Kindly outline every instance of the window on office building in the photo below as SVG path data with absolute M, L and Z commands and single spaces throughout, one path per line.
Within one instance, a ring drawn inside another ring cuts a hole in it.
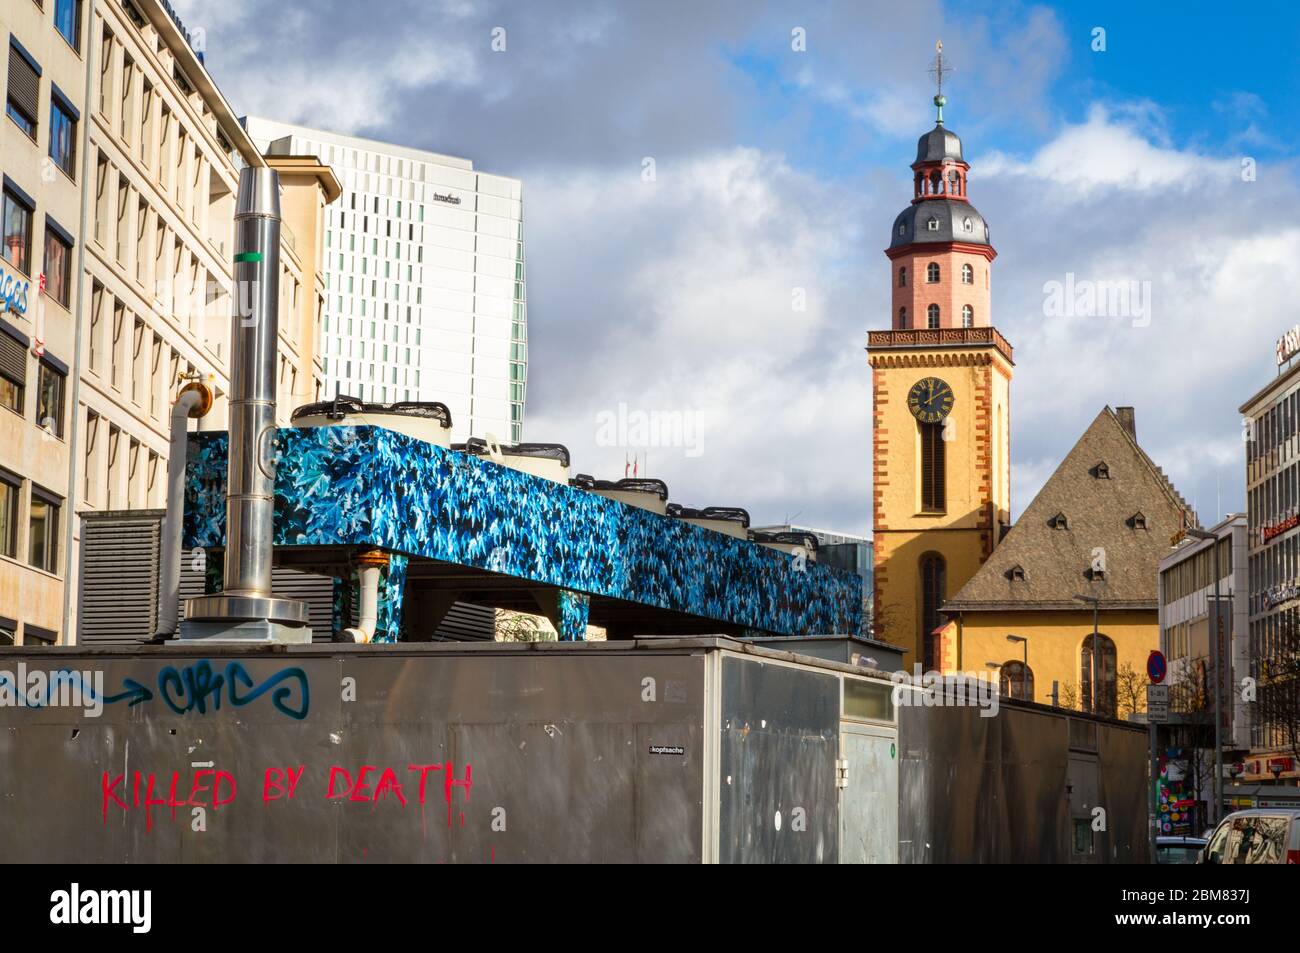
M 11 41 L 9 52 L 6 112 L 26 135 L 35 140 L 37 136 L 40 69 L 15 42 Z
M 110 191 L 109 187 L 110 165 L 106 156 L 101 151 L 96 158 L 95 188 L 96 192 L 94 216 L 94 239 L 107 248 L 106 238 L 109 222 L 109 205 Z
M 134 62 L 130 56 L 124 56 L 121 77 L 119 123 L 119 137 L 129 145 L 131 141 L 134 123 L 134 116 L 133 112 L 134 98 L 132 85 L 136 72 Z
M 62 502 L 59 497 L 33 486 L 28 522 L 29 526 L 28 561 L 31 566 L 49 572 L 55 572 L 57 568 L 59 516 Z
M 126 329 L 126 305 L 119 302 L 113 304 L 113 312 L 112 341 L 112 349 L 108 353 L 108 357 L 110 370 L 109 379 L 118 390 L 122 390 L 122 376 L 121 372 L 122 356 L 122 334 Z
M 89 345 L 89 365 L 91 370 L 96 373 L 100 372 L 102 361 L 103 310 L 105 299 L 105 288 L 99 281 L 94 281 L 92 285 L 92 294 L 90 310 Z
M 109 509 L 122 509 L 121 496 L 120 464 L 119 447 L 121 440 L 121 429 L 110 423 L 108 431 L 108 440 L 106 446 L 107 466 L 106 464 L 108 486 L 106 500 L 106 504 Z
M 0 405 L 21 415 L 24 413 L 24 401 L 26 373 L 26 343 L 6 333 L 0 327 Z
M 43 359 L 40 363 L 37 424 L 61 439 L 64 434 L 64 412 L 66 375 Z
M 69 177 L 75 179 L 76 137 L 79 113 L 55 88 L 51 94 L 49 157 Z
M 97 484 L 96 473 L 97 448 L 101 418 L 99 414 L 88 410 L 85 437 L 83 465 L 83 499 L 87 504 L 94 505 L 95 501 L 94 491 Z
M 46 294 L 67 309 L 70 305 L 72 253 L 70 236 L 56 225 L 47 216 L 45 235 L 45 258 Z
M 109 77 L 113 64 L 114 41 L 112 32 L 105 27 L 102 34 L 99 61 L 100 76 L 99 81 L 100 95 L 99 112 L 107 118 L 110 113 L 111 82 Z
M 17 477 L 5 471 L 0 470 L 0 555 L 16 559 L 17 547 L 18 504 L 21 482 Z
M 80 50 L 80 34 L 81 0 L 55 0 L 54 23 L 56 28 L 74 49 Z
M 31 272 L 31 248 L 33 209 L 31 202 L 12 188 L 5 186 L 3 190 L 2 208 L 3 226 L 3 244 L 0 248 L 0 255 L 18 270 L 28 276 Z

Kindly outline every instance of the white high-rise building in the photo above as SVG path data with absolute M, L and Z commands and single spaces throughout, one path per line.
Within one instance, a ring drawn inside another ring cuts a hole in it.
M 475 171 L 469 160 L 247 116 L 243 121 L 253 141 L 267 154 L 314 155 L 334 170 L 343 188 L 341 199 L 328 208 L 325 241 L 326 300 L 321 347 L 326 400 L 338 392 L 372 402 L 441 401 L 452 411 L 454 440 L 491 435 L 503 443 L 521 441 L 526 381 L 526 306 L 521 181 Z

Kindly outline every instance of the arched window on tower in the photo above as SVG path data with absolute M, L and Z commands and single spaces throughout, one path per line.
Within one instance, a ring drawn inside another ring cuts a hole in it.
M 940 624 L 939 609 L 946 597 L 948 568 L 942 556 L 937 553 L 926 553 L 921 559 L 921 644 L 925 658 L 925 671 L 930 672 L 939 669 L 939 640 L 934 631 Z
M 899 268 L 898 275 L 898 287 L 906 287 L 907 283 L 907 270 L 905 266 Z
M 962 327 L 967 328 L 973 327 L 973 308 L 969 305 L 964 305 L 962 309 Z
M 1034 678 L 1032 669 L 1019 660 L 1013 660 L 1003 664 L 1000 669 L 1000 694 L 1013 699 L 1034 701 Z
M 1097 634 L 1098 651 L 1095 665 L 1100 669 L 1097 679 L 1100 685 L 1098 712 L 1113 718 L 1117 716 L 1116 667 L 1116 644 L 1104 634 Z M 1094 712 L 1093 701 L 1093 634 L 1084 637 L 1080 652 L 1080 692 L 1083 710 L 1087 712 Z
M 927 309 L 927 325 L 929 329 L 938 329 L 940 326 L 940 309 L 938 304 L 930 304 Z
M 940 281 L 940 265 L 936 262 L 930 262 L 927 266 L 927 283 L 936 283 Z
M 933 513 L 943 513 L 946 509 L 945 493 L 946 475 L 946 443 L 943 437 L 945 423 L 941 421 L 933 423 L 918 423 L 921 446 L 921 507 L 924 512 Z
M 954 169 L 950 172 L 949 179 L 949 192 L 954 195 L 960 194 L 960 179 L 958 170 Z
M 898 326 L 900 329 L 904 329 L 908 328 L 907 313 L 907 307 L 900 307 L 898 314 Z
M 962 282 L 966 284 L 973 284 L 973 278 L 974 276 L 973 267 L 968 263 L 962 265 Z
M 940 194 L 942 185 L 942 177 L 939 171 L 935 170 L 930 176 L 931 194 Z

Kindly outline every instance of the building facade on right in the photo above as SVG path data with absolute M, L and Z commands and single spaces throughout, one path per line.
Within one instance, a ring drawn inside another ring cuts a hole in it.
M 1249 633 L 1250 675 L 1255 681 L 1256 700 L 1249 755 L 1245 761 L 1241 781 L 1300 780 L 1300 530 L 1300 361 L 1296 361 L 1299 328 L 1285 335 L 1277 344 L 1278 375 L 1240 406 L 1246 452 L 1247 550 L 1249 586 Z
M 327 211 L 325 259 L 326 297 L 322 346 L 326 399 L 341 393 L 372 402 L 441 401 L 452 411 L 454 441 L 490 436 L 516 444 L 522 440 L 526 381 L 527 330 L 521 181 L 475 170 L 470 160 L 248 116 L 243 124 L 260 150 L 270 155 L 313 155 L 336 172 L 344 189 L 341 200 Z

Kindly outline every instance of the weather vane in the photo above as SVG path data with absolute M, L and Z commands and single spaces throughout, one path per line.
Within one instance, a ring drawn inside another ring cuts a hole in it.
M 952 68 L 944 66 L 942 41 L 940 40 L 936 42 L 936 56 L 928 72 L 935 77 L 937 91 L 933 101 L 938 111 L 936 120 L 938 124 L 943 124 L 943 107 L 947 102 L 942 93 L 943 82 L 945 74 L 952 72 Z

